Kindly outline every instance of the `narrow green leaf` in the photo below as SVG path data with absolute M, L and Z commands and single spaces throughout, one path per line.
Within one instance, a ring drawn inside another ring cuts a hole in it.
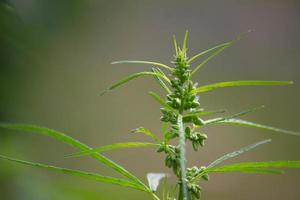
M 162 78 L 168 82 L 169 84 L 170 82 L 170 81 L 167 77 L 162 75 L 163 74 L 151 72 L 139 72 L 137 73 L 131 74 L 131 75 L 115 83 L 107 89 L 103 91 L 100 95 L 102 95 L 122 85 L 132 80 L 141 76 L 150 75 L 155 77 L 157 76 Z
M 221 44 L 206 50 L 199 53 L 195 55 L 188 60 L 188 63 L 190 63 L 196 59 L 206 54 L 211 52 L 212 51 L 213 51 L 222 47 L 228 46 L 230 43 L 228 42 Z
M 229 124 L 245 126 L 250 127 L 262 129 L 276 132 L 283 133 L 291 135 L 300 136 L 300 133 L 298 132 L 286 130 L 269 126 L 265 125 L 259 124 L 252 122 L 239 119 L 228 119 L 226 120 L 217 122 L 216 124 Z
M 211 168 L 216 166 L 225 161 L 231 158 L 232 158 L 236 157 L 253 149 L 261 145 L 271 142 L 271 139 L 266 139 L 268 140 L 265 140 L 249 145 L 238 150 L 227 154 L 219 158 L 211 163 L 207 168 Z
M 35 126 L 36 125 L 22 124 L 18 124 L 0 123 L 0 128 L 2 128 L 21 131 L 34 133 L 50 137 L 56 140 L 60 141 L 73 147 L 81 151 L 89 150 L 92 149 L 88 146 L 69 136 L 57 131 L 43 127 Z M 112 169 L 122 175 L 134 181 L 140 185 L 146 188 L 148 187 L 140 180 L 121 166 L 99 153 L 95 153 L 90 155 L 90 156 L 106 166 Z
M 137 128 L 133 130 L 132 129 L 132 133 L 141 133 L 149 137 L 154 141 L 158 143 L 160 143 L 159 137 L 158 139 L 150 130 L 149 130 L 143 127 L 138 127 L 140 128 Z
M 161 87 L 167 91 L 167 93 L 171 93 L 171 91 L 165 83 L 159 76 L 155 76 L 155 77 L 159 83 Z M 153 67 L 152 70 L 152 72 L 156 73 L 160 73 L 162 76 L 166 76 L 163 72 L 163 71 L 156 67 Z
M 231 115 L 226 117 L 222 117 L 211 119 L 204 121 L 204 125 L 214 124 L 222 121 L 228 120 L 233 118 L 242 116 L 256 111 L 265 107 L 263 105 L 258 107 L 253 108 L 240 112 L 236 114 Z
M 119 61 L 115 61 L 110 64 L 148 64 L 150 65 L 162 67 L 167 69 L 171 71 L 172 71 L 174 70 L 170 67 L 164 64 L 156 62 L 148 61 L 132 60 L 123 60 Z
M 178 53 L 178 49 L 176 37 L 177 36 L 173 35 L 173 42 L 175 50 L 175 54 L 177 57 Z
M 146 190 L 140 185 L 137 184 L 123 179 L 119 179 L 111 177 L 99 175 L 100 174 L 86 172 L 82 171 L 69 169 L 65 168 L 55 167 L 56 166 L 47 165 L 39 163 L 35 163 L 27 161 L 17 159 L 1 155 L 0 154 L 0 159 L 18 163 L 25 165 L 32 166 L 38 168 L 46 169 L 46 170 L 64 174 L 80 177 L 95 181 L 109 183 L 125 187 L 128 187 L 133 188 L 139 190 L 149 192 Z
M 293 84 L 293 82 L 291 81 L 270 81 L 252 80 L 241 80 L 239 81 L 233 81 L 216 83 L 203 86 L 197 88 L 192 91 L 195 95 L 195 93 L 200 93 L 210 91 L 216 89 L 225 87 L 244 86 L 257 86 L 276 85 L 286 85 Z
M 214 111 L 197 111 L 188 113 L 184 115 L 184 117 L 188 117 L 199 116 L 206 116 L 210 115 L 223 113 L 227 111 L 225 110 L 218 110 Z
M 103 146 L 91 149 L 92 150 L 87 150 L 71 154 L 70 154 L 65 157 L 77 157 L 89 155 L 96 152 L 103 152 L 118 149 L 128 148 L 137 147 L 150 147 L 159 146 L 159 144 L 152 143 L 138 142 L 129 142 L 125 143 L 119 143 L 108 145 Z
M 236 37 L 236 38 L 229 42 L 225 43 L 222 45 L 220 45 L 220 49 L 219 49 L 212 54 L 203 61 L 196 67 L 195 68 L 191 73 L 191 75 L 195 74 L 196 72 L 212 59 L 221 53 L 226 49 L 230 47 L 235 43 L 240 40 L 243 36 L 251 32 L 253 30 L 248 30 L 248 32 L 247 32 Z M 202 55 L 197 56 L 196 58 L 200 56 Z
M 228 169 L 220 167 L 221 168 L 212 168 L 207 170 L 206 173 L 217 172 L 223 172 L 221 173 L 228 172 L 234 172 L 247 173 L 264 174 L 272 174 L 277 175 L 282 174 L 285 172 L 281 170 L 265 169 L 249 168 L 244 168 Z
M 215 167 L 207 169 L 208 172 L 216 171 L 221 172 L 227 172 L 243 170 L 248 170 L 255 169 L 253 170 L 261 169 L 288 168 L 300 168 L 300 161 L 267 161 L 265 162 L 256 162 L 238 163 L 232 164 L 219 167 Z
M 155 93 L 151 91 L 148 93 L 151 97 L 152 97 L 166 109 L 169 110 L 173 111 L 177 113 L 177 110 L 176 110 L 166 103 L 165 102 L 160 96 Z
M 188 34 L 188 30 L 186 30 L 184 37 L 182 48 L 182 52 L 186 53 L 187 49 L 187 44 L 186 46 L 187 42 Z

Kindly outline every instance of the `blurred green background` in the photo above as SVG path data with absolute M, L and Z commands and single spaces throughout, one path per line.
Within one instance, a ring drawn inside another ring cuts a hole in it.
M 80 0 L 9 0 L 0 2 L 0 121 L 31 123 L 60 130 L 94 147 L 116 142 L 146 140 L 146 138 L 129 134 L 131 129 L 144 126 L 159 134 L 160 126 L 160 113 L 158 105 L 146 94 L 150 90 L 162 92 L 152 77 L 138 79 L 102 97 L 98 93 L 113 82 L 133 72 L 149 69 L 149 66 L 129 65 L 110 65 L 111 61 L 125 59 L 138 59 L 153 60 L 168 64 L 173 58 L 172 33 L 181 39 L 186 29 L 190 32 L 188 43 L 189 51 L 191 55 L 220 43 L 227 41 L 249 29 L 256 29 L 251 34 L 206 65 L 194 78 L 201 84 L 230 80 L 253 79 L 295 80 L 295 84 L 291 86 L 267 87 L 248 87 L 224 89 L 201 95 L 202 106 L 209 110 L 225 108 L 230 113 L 261 105 L 266 105 L 266 109 L 245 117 L 247 119 L 278 127 L 299 131 L 300 95 L 300 0 L 281 0 L 263 1 L 259 0 L 195 1 L 165 1 L 127 0 L 120 1 Z M 147 195 L 132 190 L 71 177 L 0 161 L 0 200 L 50 200 L 150 199 Z M 205 147 L 195 154 L 188 148 L 188 165 L 204 165 L 225 153 L 266 138 L 272 138 L 273 142 L 232 161 L 293 160 L 300 160 L 300 137 L 291 136 L 253 129 L 229 126 L 216 126 L 203 130 L 209 137 Z M 300 193 L 299 189 L 300 171 L 290 169 L 287 174 L 280 176 L 233 174 L 213 174 L 209 182 L 202 183 L 204 199 L 210 200 L 299 199 Z M 73 152 L 71 148 L 47 138 L 29 134 L 0 130 L 0 148 L 1 154 L 28 160 L 77 169 L 83 169 L 107 175 L 116 175 L 112 171 L 87 158 L 64 159 L 64 155 Z M 105 154 L 145 180 L 146 172 L 171 172 L 163 165 L 164 157 L 151 149 L 132 149 L 107 153 Z

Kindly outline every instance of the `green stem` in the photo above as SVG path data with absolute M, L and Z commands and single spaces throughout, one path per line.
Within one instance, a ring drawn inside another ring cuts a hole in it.
M 180 157 L 180 161 L 181 177 L 181 183 L 179 189 L 179 195 L 178 200 L 188 200 L 188 194 L 186 180 L 186 165 L 185 146 L 185 136 L 184 127 L 181 114 L 179 114 L 177 123 L 179 128 L 179 139 Z

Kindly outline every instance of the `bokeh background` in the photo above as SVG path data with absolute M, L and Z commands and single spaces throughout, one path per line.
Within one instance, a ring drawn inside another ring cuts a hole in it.
M 188 47 L 191 55 L 233 38 L 251 28 L 256 30 L 208 64 L 194 78 L 201 84 L 230 80 L 251 79 L 294 80 L 295 84 L 291 86 L 228 88 L 201 95 L 202 106 L 209 110 L 226 108 L 229 114 L 260 105 L 266 105 L 265 109 L 244 118 L 278 127 L 299 131 L 300 95 L 300 2 L 296 0 L 274 0 L 270 1 L 248 0 L 157 1 L 135 0 L 111 1 L 89 0 L 9 0 L 0 2 L 0 86 L 1 90 L 0 107 L 0 117 L 1 121 L 30 123 L 48 127 L 62 131 L 94 147 L 122 141 L 147 141 L 146 137 L 129 134 L 132 129 L 143 125 L 159 135 L 160 126 L 158 105 L 146 94 L 150 90 L 163 93 L 152 77 L 145 77 L 134 81 L 102 97 L 98 94 L 113 82 L 133 72 L 148 70 L 150 66 L 134 65 L 110 65 L 111 61 L 123 59 L 144 59 L 168 63 L 173 59 L 172 34 L 181 39 L 186 29 L 190 32 Z M 132 190 L 57 174 L 12 163 L 0 161 L 0 200 L 49 200 L 150 199 L 147 195 Z M 231 161 L 300 160 L 300 137 L 286 135 L 248 128 L 229 126 L 217 126 L 204 129 L 209 138 L 205 147 L 195 154 L 188 148 L 188 165 L 204 165 L 225 153 L 266 138 L 273 138 L 272 143 L 259 148 Z M 202 182 L 204 199 L 210 200 L 299 199 L 300 195 L 299 187 L 300 171 L 289 169 L 287 174 L 280 176 L 233 174 L 213 174 L 210 182 Z M 64 155 L 73 152 L 71 148 L 45 137 L 10 131 L 0 130 L 0 150 L 2 154 L 28 160 L 77 169 L 83 169 L 108 175 L 116 175 L 112 171 L 87 158 L 64 159 Z M 170 172 L 163 164 L 164 157 L 151 149 L 132 149 L 107 153 L 105 154 L 145 180 L 145 174 L 149 172 Z

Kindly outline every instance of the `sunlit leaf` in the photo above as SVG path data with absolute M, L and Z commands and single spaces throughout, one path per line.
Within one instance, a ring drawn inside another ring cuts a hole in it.
M 156 62 L 148 61 L 132 60 L 123 60 L 119 61 L 115 61 L 110 64 L 148 64 L 153 66 L 157 66 L 165 68 L 171 71 L 172 71 L 174 70 L 170 67 L 164 64 Z
M 289 85 L 294 83 L 291 81 L 270 81 L 252 80 L 241 80 L 239 81 L 232 81 L 216 83 L 203 86 L 197 88 L 192 91 L 194 94 L 199 93 L 210 91 L 212 90 L 221 88 L 226 87 L 246 86 L 258 86 L 277 85 Z
M 168 82 L 169 84 L 170 82 L 170 81 L 167 77 L 162 75 L 163 74 L 151 72 L 140 72 L 132 74 L 125 78 L 115 83 L 107 89 L 100 93 L 102 94 L 99 95 L 102 95 L 122 85 L 132 80 L 142 76 L 148 75 L 156 77 L 157 76 L 162 78 Z
M 9 157 L 1 155 L 0 154 L 0 159 L 14 162 L 19 163 L 25 165 L 31 166 L 44 169 L 55 172 L 69 175 L 76 176 L 96 181 L 100 182 L 104 182 L 122 186 L 124 187 L 128 187 L 148 192 L 147 190 L 140 185 L 127 180 L 121 179 L 105 176 L 100 175 L 95 173 L 91 173 L 82 171 L 69 169 L 65 168 L 62 168 L 44 164 L 26 161 Z

